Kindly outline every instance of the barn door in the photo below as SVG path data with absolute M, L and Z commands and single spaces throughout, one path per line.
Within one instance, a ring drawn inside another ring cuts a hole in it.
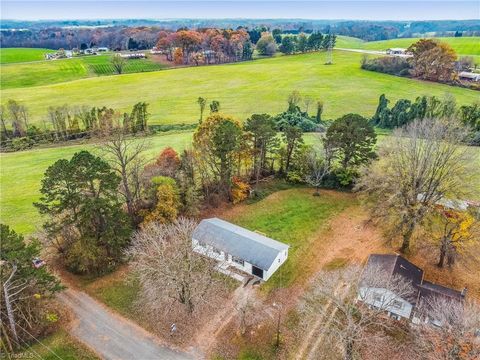
M 252 274 L 258 277 L 263 279 L 263 269 L 261 269 L 252 265 Z

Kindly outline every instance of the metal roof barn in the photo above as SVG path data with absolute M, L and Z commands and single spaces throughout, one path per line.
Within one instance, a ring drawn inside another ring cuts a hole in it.
M 258 268 L 268 271 L 275 265 L 275 271 L 286 259 L 289 247 L 288 245 L 277 241 L 255 232 L 246 229 L 218 218 L 203 219 L 193 233 L 192 238 L 196 242 L 205 244 L 232 256 L 239 258 Z

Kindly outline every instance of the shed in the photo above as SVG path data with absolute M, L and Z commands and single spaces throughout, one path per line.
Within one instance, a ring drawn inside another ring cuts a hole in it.
M 253 231 L 251 231 L 218 218 L 203 219 L 195 230 L 192 236 L 192 244 L 194 251 L 212 258 L 220 262 L 225 262 L 234 267 L 242 271 L 255 276 L 266 281 L 287 260 L 289 245 L 280 242 Z
M 476 73 L 463 71 L 458 74 L 459 78 L 461 79 L 473 81 L 480 81 L 480 73 Z

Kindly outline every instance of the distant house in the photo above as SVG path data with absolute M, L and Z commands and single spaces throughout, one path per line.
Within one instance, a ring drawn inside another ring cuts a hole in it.
M 107 47 L 98 47 L 97 50 L 97 52 L 108 52 L 109 50 L 109 48 Z
M 146 57 L 145 53 L 123 53 L 125 54 L 121 54 L 119 55 L 123 58 L 130 59 L 141 59 L 146 58 Z
M 477 82 L 480 81 L 480 73 L 476 73 L 463 71 L 458 74 L 459 79 L 464 80 L 473 81 Z
M 201 221 L 195 230 L 192 237 L 192 244 L 194 251 L 214 259 L 221 263 L 225 263 L 241 271 L 266 281 L 271 277 L 276 270 L 287 260 L 289 246 L 258 233 L 246 229 L 217 218 L 209 218 Z
M 389 55 L 407 55 L 407 49 L 403 48 L 390 48 L 385 52 Z
M 429 282 L 424 279 L 424 271 L 399 255 L 373 254 L 369 256 L 365 269 L 374 268 L 381 269 L 386 275 L 391 276 L 399 275 L 412 284 L 414 291 L 414 295 L 408 299 L 402 298 L 393 293 L 389 289 L 360 287 L 358 299 L 370 306 L 380 307 L 380 304 L 388 304 L 385 310 L 389 316 L 399 320 L 403 318 L 411 320 L 415 323 L 423 321 L 429 321 L 428 314 L 420 314 L 418 307 L 421 303 L 429 302 L 434 297 L 442 297 L 447 299 L 462 300 L 466 294 L 466 288 L 462 292 Z M 362 296 L 368 292 L 369 296 Z M 390 301 L 384 302 L 387 297 Z

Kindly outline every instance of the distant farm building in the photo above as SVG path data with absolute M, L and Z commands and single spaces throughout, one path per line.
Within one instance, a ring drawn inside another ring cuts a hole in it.
M 402 48 L 390 48 L 385 52 L 389 55 L 408 55 L 407 50 L 408 49 Z
M 194 251 L 214 259 L 220 263 L 225 263 L 241 271 L 266 281 L 270 278 L 287 259 L 289 246 L 260 234 L 246 229 L 217 218 L 202 220 L 195 230 L 192 237 L 192 244 Z
M 119 55 L 123 58 L 130 59 L 141 59 L 146 58 L 146 57 L 145 53 L 127 53 L 125 54 L 121 54 Z
M 477 82 L 480 81 L 480 73 L 476 73 L 463 71 L 458 74 L 459 79 L 462 80 L 473 81 Z

